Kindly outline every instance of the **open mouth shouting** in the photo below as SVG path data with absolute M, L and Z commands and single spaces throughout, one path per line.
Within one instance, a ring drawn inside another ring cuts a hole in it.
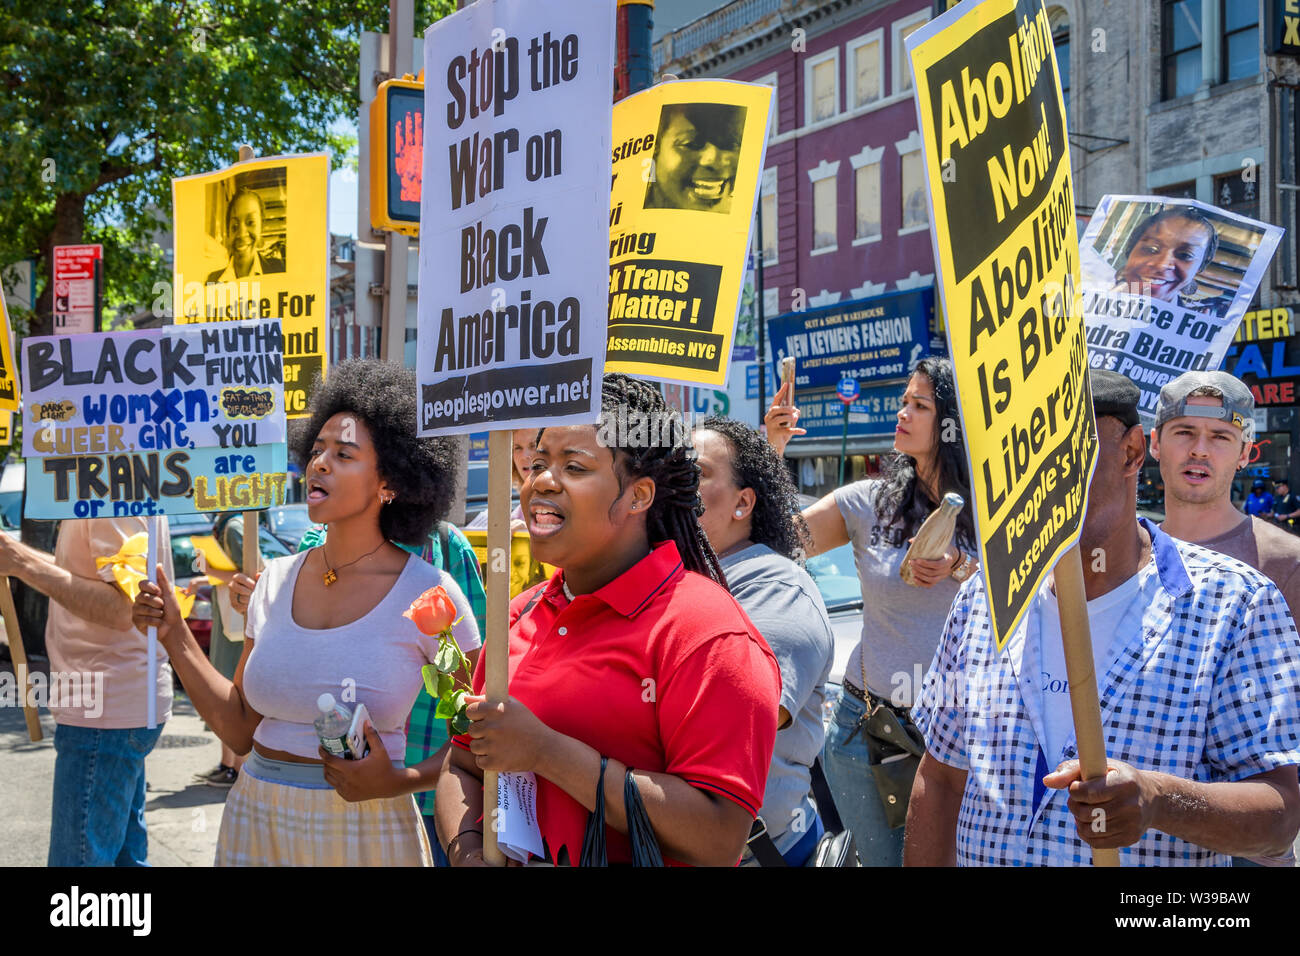
M 535 539 L 543 539 L 553 536 L 563 528 L 566 520 L 566 516 L 561 508 L 549 500 L 534 498 L 529 504 L 527 525 L 530 536 Z
M 326 499 L 329 494 L 322 481 L 318 478 L 309 478 L 306 484 L 307 493 L 305 498 L 308 505 L 316 504 Z

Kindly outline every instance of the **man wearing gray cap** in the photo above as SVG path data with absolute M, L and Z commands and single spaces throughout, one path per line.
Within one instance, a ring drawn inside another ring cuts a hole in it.
M 1158 460 L 1165 487 L 1165 521 L 1160 527 L 1165 533 L 1237 559 L 1266 575 L 1281 591 L 1293 617 L 1300 608 L 1300 540 L 1253 514 L 1244 514 L 1231 503 L 1231 486 L 1236 473 L 1247 465 L 1254 438 L 1254 397 L 1242 381 L 1223 371 L 1191 371 L 1166 384 L 1160 392 L 1150 444 L 1151 455 Z M 1276 857 L 1254 857 L 1249 861 L 1263 865 L 1294 866 L 1294 855 L 1289 853 Z M 1253 486 L 1261 493 L 1265 484 L 1257 478 Z M 1249 865 L 1244 857 L 1237 859 L 1238 865 Z
M 1259 517 L 1245 515 L 1232 504 L 1230 496 L 1233 478 L 1247 464 L 1254 437 L 1254 399 L 1249 389 L 1238 379 L 1222 371 L 1195 371 L 1186 373 L 1161 388 L 1153 431 L 1150 436 L 1150 452 L 1158 460 L 1165 487 L 1165 519 L 1160 529 L 1171 536 L 1234 557 L 1260 571 L 1280 588 L 1293 617 L 1300 612 L 1300 540 Z
M 1104 778 L 1080 779 L 1053 578 L 1049 576 L 1001 652 L 996 648 L 983 578 L 974 575 L 959 590 L 912 716 L 927 743 L 910 798 L 905 841 L 905 865 L 1087 865 L 1093 848 L 1118 848 L 1123 865 L 1229 865 L 1232 855 L 1285 856 L 1300 827 L 1300 639 L 1280 593 L 1264 576 L 1234 559 L 1174 539 L 1136 514 L 1137 478 L 1146 456 L 1135 384 L 1116 373 L 1090 371 L 1098 452 L 1080 538 L 1103 735 L 1107 742 L 1108 773 Z

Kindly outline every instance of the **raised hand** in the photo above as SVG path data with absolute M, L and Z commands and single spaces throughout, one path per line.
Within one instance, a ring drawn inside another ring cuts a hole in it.
M 798 409 L 793 403 L 793 383 L 786 382 L 777 392 L 764 418 L 767 429 L 767 440 L 782 455 L 790 440 L 794 437 L 806 434 L 806 430 L 796 427 L 800 414 Z

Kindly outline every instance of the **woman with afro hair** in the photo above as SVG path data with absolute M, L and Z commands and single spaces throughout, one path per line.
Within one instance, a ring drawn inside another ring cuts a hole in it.
M 421 546 L 448 505 L 453 486 L 452 455 L 444 440 L 416 438 L 416 387 L 413 373 L 394 364 L 364 360 L 339 363 L 312 393 L 310 422 L 292 444 L 304 472 L 309 516 L 329 529 L 324 545 L 267 563 L 248 602 L 243 653 L 232 682 L 222 677 L 200 652 L 163 580 L 161 588 L 144 584 L 134 607 L 137 627 L 155 626 L 201 717 L 239 754 L 250 754 L 226 803 L 217 848 L 216 865 L 430 865 L 430 848 L 412 793 L 436 785 L 440 760 L 403 768 L 404 726 L 422 683 L 421 667 L 435 658 L 438 638 L 425 635 L 402 614 L 428 587 L 444 586 L 460 613 L 453 634 L 463 651 L 479 647 L 473 611 L 451 577 L 393 543 Z M 354 707 L 364 703 L 371 718 L 364 729 L 369 755 L 354 761 L 331 757 L 322 749 L 313 725 L 323 694 Z
M 520 594 L 510 607 L 509 700 L 492 706 L 476 695 L 468 707 L 469 732 L 455 737 L 435 806 L 438 832 L 453 865 L 482 865 L 484 771 L 535 773 L 536 807 L 544 857 L 557 864 L 579 864 L 586 849 L 604 843 L 611 865 L 633 861 L 624 788 L 629 778 L 639 793 L 655 839 L 666 863 L 735 866 L 762 801 L 776 732 L 780 678 L 776 662 L 760 634 L 728 592 L 718 562 L 699 526 L 699 472 L 682 419 L 649 384 L 620 375 L 603 377 L 601 423 L 542 429 L 520 494 L 534 557 L 559 569 L 550 580 Z M 606 834 L 583 838 L 599 792 L 604 796 Z M 481 656 L 472 686 L 481 693 L 485 664 Z
M 700 421 L 693 436 L 701 473 L 700 494 L 705 511 L 699 521 L 718 557 L 733 595 L 766 640 L 779 663 L 782 681 L 776 742 L 761 813 L 766 835 L 749 844 L 760 865 L 804 866 L 825 829 L 811 796 L 813 764 L 823 747 L 825 737 L 822 713 L 836 646 L 822 595 L 810 575 L 794 562 L 804 549 L 806 532 L 792 480 L 779 455 L 756 430 L 743 423 L 717 415 Z

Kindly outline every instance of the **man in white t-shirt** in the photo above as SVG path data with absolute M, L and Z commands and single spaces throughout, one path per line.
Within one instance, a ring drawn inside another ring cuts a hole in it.
M 959 591 L 913 714 L 927 744 L 909 804 L 904 862 L 911 865 L 1088 865 L 1094 848 L 1118 848 L 1123 865 L 1229 865 L 1231 857 L 1284 855 L 1300 828 L 1300 638 L 1280 592 L 1265 576 L 1235 559 L 1174 539 L 1135 514 L 1137 477 L 1146 455 L 1135 384 L 1112 372 L 1090 373 L 1099 447 L 1080 542 L 1108 771 L 1107 777 L 1082 781 L 1063 669 L 1059 623 L 1050 576 L 1002 651 L 997 651 L 982 577 L 971 578 Z
M 128 538 L 147 530 L 144 518 L 67 519 L 61 523 L 53 556 L 0 534 L 0 573 L 18 577 L 50 598 L 45 641 L 50 662 L 49 709 L 56 722 L 53 800 L 48 866 L 147 866 L 147 837 L 144 818 L 145 758 L 154 747 L 171 712 L 172 687 L 167 655 L 159 644 L 155 685 L 156 727 L 147 728 L 147 639 L 132 625 L 131 602 L 115 580 L 113 565 L 97 566 L 96 559 L 116 556 Z M 161 518 L 159 556 L 169 580 L 174 579 L 167 521 Z

